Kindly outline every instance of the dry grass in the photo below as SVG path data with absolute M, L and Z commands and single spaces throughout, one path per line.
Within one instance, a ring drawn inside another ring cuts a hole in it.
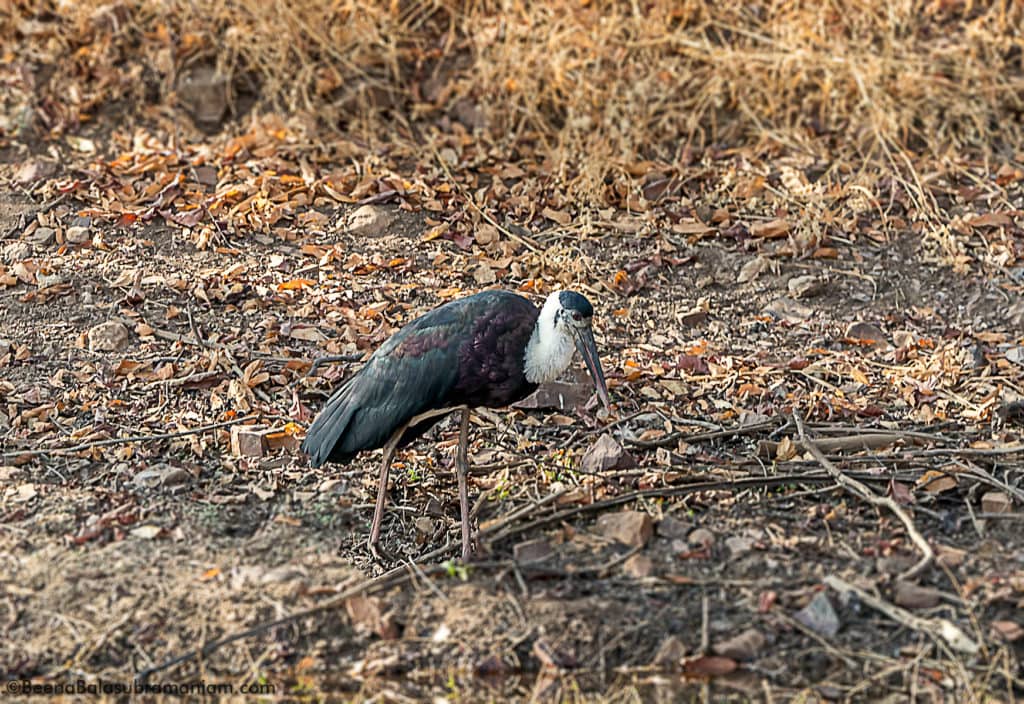
M 570 195 L 598 205 L 609 174 L 637 172 L 636 163 L 649 159 L 670 167 L 705 146 L 781 148 L 852 168 L 868 161 L 901 170 L 901 152 L 953 159 L 966 152 L 988 158 L 1021 143 L 1024 102 L 1020 3 L 890 0 L 843 2 L 588 2 L 418 3 L 303 0 L 267 4 L 259 0 L 141 0 L 113 5 L 91 0 L 79 3 L 23 3 L 0 24 L 0 35 L 13 50 L 3 60 L 57 64 L 47 92 L 65 109 L 52 122 L 59 129 L 110 100 L 169 98 L 179 72 L 196 63 L 215 64 L 236 89 L 254 83 L 263 105 L 315 113 L 323 124 L 373 142 L 421 142 L 443 114 L 483 128 L 483 135 L 505 150 L 537 149 Z

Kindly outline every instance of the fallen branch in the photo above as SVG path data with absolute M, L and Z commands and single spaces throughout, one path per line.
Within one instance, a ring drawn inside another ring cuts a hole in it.
M 836 481 L 831 474 L 793 474 L 773 476 L 744 478 L 723 481 L 697 482 L 675 486 L 633 491 L 619 496 L 562 510 L 533 520 L 527 523 L 504 530 L 488 538 L 487 543 L 493 543 L 547 524 L 554 523 L 581 513 L 598 511 L 647 498 L 664 498 L 685 495 L 702 491 L 766 488 L 787 484 L 808 483 L 831 483 Z M 481 539 L 497 531 L 500 526 L 494 526 L 491 530 L 483 529 L 479 534 Z M 887 477 L 865 475 L 864 479 L 889 482 Z
M 904 609 L 889 603 L 878 597 L 835 576 L 829 576 L 824 579 L 825 584 L 838 592 L 851 592 L 857 596 L 860 601 L 906 627 L 926 634 L 938 641 L 944 642 L 954 650 L 969 654 L 976 654 L 980 647 L 956 625 L 947 619 L 927 619 L 916 616 Z
M 652 441 L 632 440 L 624 441 L 627 445 L 641 449 L 652 449 L 662 447 L 674 446 L 680 440 L 691 443 L 726 437 L 750 435 L 770 428 L 775 429 L 778 424 L 774 422 L 764 422 L 736 428 L 697 434 L 689 434 L 681 432 L 674 432 Z
M 800 440 L 802 444 L 837 483 L 849 493 L 877 508 L 885 508 L 894 514 L 904 525 L 910 538 L 922 553 L 922 558 L 913 566 L 900 575 L 900 579 L 911 579 L 928 567 L 934 559 L 934 551 L 917 529 L 909 515 L 890 497 L 877 495 L 866 485 L 843 472 L 825 456 L 817 444 L 808 438 L 803 421 L 798 411 L 794 410 L 793 417 L 797 427 Z
M 260 417 L 256 414 L 226 421 L 173 432 L 156 434 L 138 435 L 92 441 L 69 447 L 61 448 L 52 448 L 34 449 L 2 454 L 4 461 L 20 457 L 50 454 L 62 454 L 71 453 L 98 447 L 159 440 L 163 440 L 197 434 L 250 421 Z
M 847 450 L 868 450 L 882 448 L 893 444 L 908 437 L 900 432 L 884 433 L 867 433 L 824 438 L 815 441 L 818 447 L 825 453 L 831 453 Z M 762 440 L 758 442 L 757 451 L 758 456 L 764 458 L 774 458 L 781 443 L 777 441 Z

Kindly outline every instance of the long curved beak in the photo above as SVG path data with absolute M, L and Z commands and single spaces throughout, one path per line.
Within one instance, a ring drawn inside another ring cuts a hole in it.
M 583 359 L 591 376 L 598 395 L 605 408 L 610 411 L 610 403 L 605 380 L 593 334 L 590 328 L 578 329 L 575 338 L 575 345 Z

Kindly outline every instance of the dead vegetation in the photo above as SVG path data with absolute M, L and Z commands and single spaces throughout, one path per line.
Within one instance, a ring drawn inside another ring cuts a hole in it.
M 918 695 L 960 700 L 1011 699 L 1022 690 L 1021 402 L 1024 396 L 1022 4 L 1009 2 L 448 4 L 444 3 L 16 2 L 0 13 L 0 438 L 0 548 L 19 567 L 1 582 L 10 638 L 0 644 L 4 673 L 41 682 L 207 674 L 222 681 L 273 680 L 289 695 L 530 698 L 700 695 L 861 700 Z M 488 555 L 475 569 L 441 561 L 452 549 L 451 428 L 444 428 L 400 457 L 385 534 L 390 551 L 433 564 L 371 565 L 364 549 L 376 460 L 314 472 L 291 453 L 312 411 L 361 356 L 418 313 L 464 292 L 493 285 L 537 295 L 570 284 L 592 293 L 617 417 L 597 420 L 571 381 L 525 407 L 475 416 L 472 489 Z M 316 363 L 325 352 L 345 358 L 336 366 Z

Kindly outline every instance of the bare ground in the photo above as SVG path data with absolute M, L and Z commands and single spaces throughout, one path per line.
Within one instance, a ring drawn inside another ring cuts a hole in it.
M 9 189 L 0 196 L 2 245 L 26 244 L 4 263 L 36 262 L 36 282 L 0 287 L 4 464 L 0 551 L 7 561 L 0 665 L 9 679 L 124 681 L 217 638 L 322 604 L 392 567 L 401 568 L 360 598 L 272 627 L 151 675 L 151 681 L 268 682 L 281 696 L 509 698 L 688 700 L 700 697 L 784 700 L 1014 699 L 1019 691 L 1024 549 L 1018 509 L 1020 454 L 983 454 L 1016 443 L 1019 426 L 994 412 L 1020 394 L 1021 290 L 1016 270 L 994 275 L 960 274 L 933 262 L 918 236 L 836 238 L 829 258 L 771 256 L 771 242 L 745 237 L 695 238 L 629 219 L 596 228 L 596 237 L 551 234 L 538 241 L 558 263 L 531 277 L 493 264 L 498 286 L 518 287 L 531 278 L 585 286 L 598 307 L 601 344 L 618 409 L 614 418 L 597 418 L 591 409 L 487 411 L 474 424 L 471 486 L 485 540 L 479 566 L 439 565 L 453 549 L 416 568 L 410 562 L 453 546 L 458 532 L 452 461 L 455 429 L 447 422 L 399 459 L 384 528 L 385 547 L 404 561 L 377 565 L 365 550 L 378 457 L 314 471 L 287 451 L 256 459 L 231 456 L 227 427 L 163 440 L 60 449 L 135 434 L 179 431 L 255 413 L 270 424 L 303 423 L 347 370 L 344 364 L 304 373 L 326 346 L 289 333 L 302 325 L 320 326 L 341 353 L 372 348 L 403 322 L 462 290 L 480 288 L 479 263 L 503 258 L 445 239 L 423 239 L 427 215 L 381 206 L 399 218 L 383 237 L 358 237 L 333 226 L 310 230 L 293 224 L 270 233 L 223 232 L 204 250 L 173 226 L 93 223 L 91 243 L 34 242 L 26 227 L 47 206 Z M 889 431 L 899 436 L 880 448 L 832 452 L 835 461 L 878 492 L 898 498 L 940 559 L 905 587 L 896 578 L 919 557 L 899 519 L 844 492 L 803 452 L 759 452 L 759 443 L 795 439 L 792 408 L 807 410 L 815 437 Z M 978 648 L 966 653 L 922 626 L 822 585 L 831 574 L 933 623 L 953 622 Z M 609 539 L 596 520 L 629 508 L 653 518 L 654 536 L 638 551 Z M 613 435 L 634 455 L 638 468 L 581 472 L 580 458 L 613 420 Z M 130 343 L 117 352 L 90 351 L 86 331 L 110 320 L 127 320 Z M 44 213 L 63 234 L 86 207 L 71 196 Z M 820 593 L 829 597 L 839 630 L 803 619 L 804 609 Z M 791 300 L 788 281 L 817 276 L 817 295 Z M 886 339 L 873 346 L 847 328 L 853 321 L 874 324 Z M 759 276 L 737 284 L 737 273 L 762 253 L 769 256 Z M 998 514 L 981 497 L 993 491 L 1010 500 L 1007 513 Z M 538 540 L 544 558 L 530 563 L 517 549 Z M 11 149 L 6 177 L 30 156 Z M 704 422 L 735 431 L 707 439 Z M 509 245 L 513 258 L 540 256 Z M 327 212 L 334 223 L 352 207 Z M 303 277 L 311 286 L 280 286 Z

